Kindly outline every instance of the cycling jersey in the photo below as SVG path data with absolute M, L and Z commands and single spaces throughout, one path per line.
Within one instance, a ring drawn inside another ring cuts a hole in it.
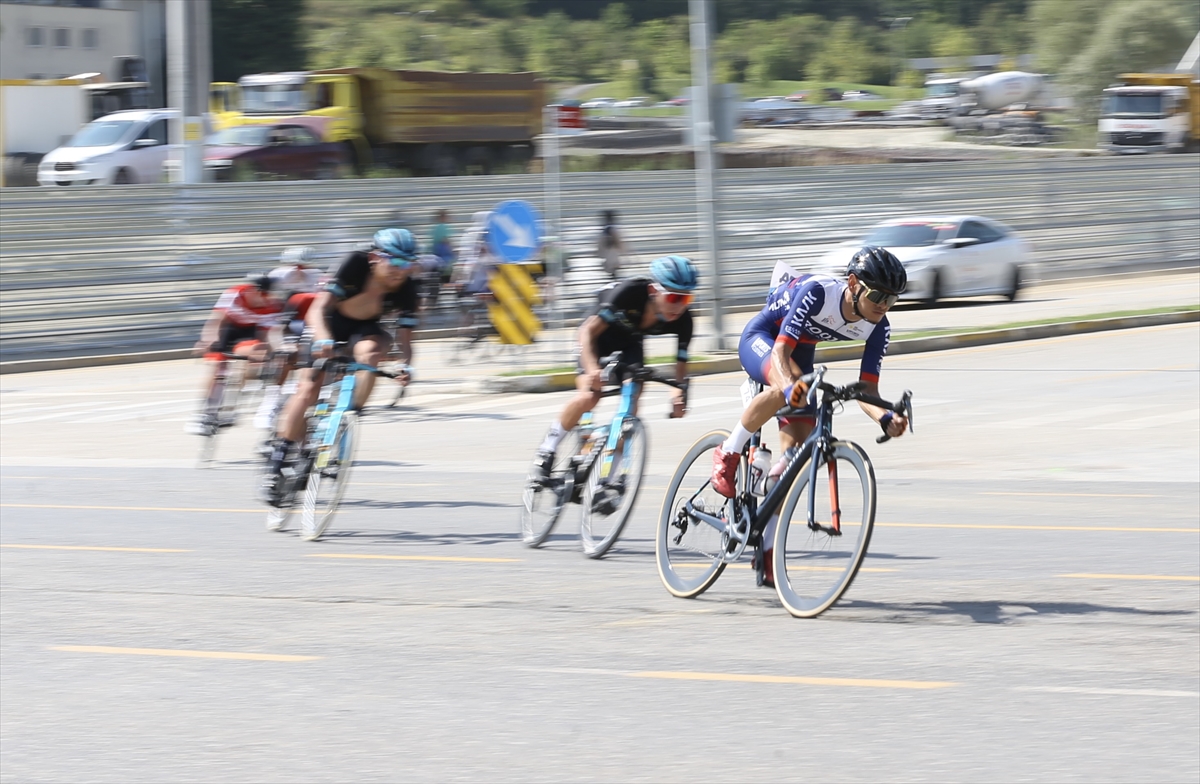
M 609 284 L 598 293 L 599 301 L 592 312 L 609 326 L 597 337 L 596 356 L 601 357 L 620 351 L 625 354 L 627 362 L 640 363 L 644 360 L 643 340 L 646 335 L 674 334 L 678 337 L 676 360 L 686 362 L 688 358 L 688 348 L 693 335 L 694 323 L 690 308 L 674 321 L 658 320 L 648 328 L 644 329 L 640 326 L 651 295 L 649 289 L 652 282 L 650 278 L 635 278 Z
M 743 367 L 757 381 L 767 385 L 767 369 L 774 343 L 783 342 L 792 349 L 791 355 L 805 374 L 812 371 L 816 343 L 826 341 L 865 340 L 864 352 L 860 365 L 860 380 L 877 383 L 890 337 L 890 327 L 886 315 L 876 325 L 866 320 L 848 321 L 843 317 L 841 305 L 847 285 L 846 281 L 819 275 L 800 275 L 772 290 L 762 311 L 751 319 L 744 329 L 739 346 L 739 352 Z
M 379 319 L 385 313 L 398 311 L 398 325 L 407 328 L 415 327 L 417 322 L 416 315 L 418 304 L 418 283 L 411 274 L 398 289 L 383 294 L 381 312 L 372 319 L 352 319 L 340 313 L 335 307 L 329 315 L 328 325 L 335 341 L 341 342 L 371 336 L 391 337 L 379 324 Z M 372 272 L 370 258 L 366 252 L 357 251 L 350 254 L 339 268 L 334 278 L 327 283 L 325 288 L 340 302 L 361 294 L 366 288 Z
M 284 324 L 287 333 L 296 336 L 301 335 L 304 331 L 308 311 L 318 294 L 311 292 L 293 294 L 284 306 L 280 320 Z
M 222 294 L 215 305 L 215 309 L 222 312 L 227 320 L 236 326 L 266 328 L 273 325 L 281 309 L 281 304 L 270 298 L 256 286 L 249 282 L 231 287 Z

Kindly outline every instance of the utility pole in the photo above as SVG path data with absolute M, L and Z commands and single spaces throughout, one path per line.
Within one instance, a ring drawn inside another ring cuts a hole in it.
M 694 148 L 700 247 L 709 262 L 713 309 L 713 326 L 716 340 L 714 345 L 718 351 L 726 350 L 724 330 L 724 299 L 720 268 L 714 152 L 713 148 L 714 130 L 710 101 L 712 97 L 709 50 L 712 1 L 708 0 L 689 0 L 693 94 L 692 113 L 692 137 Z
M 210 0 L 166 0 L 168 106 L 180 113 L 169 122 L 169 141 L 171 145 L 172 181 L 179 183 L 199 183 L 204 178 L 202 161 L 204 126 L 211 72 Z

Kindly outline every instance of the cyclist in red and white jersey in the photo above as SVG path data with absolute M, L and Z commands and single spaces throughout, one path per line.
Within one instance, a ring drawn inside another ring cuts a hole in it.
M 208 400 L 213 391 L 219 363 L 225 354 L 234 353 L 247 357 L 251 362 L 260 363 L 268 356 L 269 346 L 266 342 L 267 332 L 274 323 L 281 309 L 281 302 L 271 292 L 273 280 L 267 275 L 249 275 L 247 281 L 227 289 L 218 300 L 193 349 L 193 354 L 206 356 L 211 367 L 205 386 L 203 400 Z M 198 416 L 185 426 L 185 432 L 201 435 L 206 433 L 202 417 Z

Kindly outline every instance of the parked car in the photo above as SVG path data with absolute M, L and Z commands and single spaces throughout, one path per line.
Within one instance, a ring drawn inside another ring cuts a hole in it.
M 842 94 L 842 100 L 849 101 L 882 100 L 883 96 L 866 91 L 855 90 L 847 91 Z
M 205 144 L 204 167 L 214 181 L 246 180 L 266 177 L 284 177 L 300 179 L 337 179 L 350 164 L 348 153 L 342 144 L 322 142 L 316 131 L 301 124 L 273 124 L 269 125 L 246 125 L 227 128 L 209 137 Z
M 860 240 L 842 245 L 824 256 L 818 266 L 821 272 L 842 276 L 853 253 L 864 245 L 880 246 L 892 252 L 904 265 L 908 274 L 908 286 L 901 299 L 933 303 L 942 298 L 989 295 L 1002 295 L 1010 301 L 1016 299 L 1021 286 L 1023 271 L 1033 266 L 1032 247 L 1005 225 L 985 217 L 952 215 L 898 218 L 879 224 Z
M 684 106 L 690 104 L 690 98 L 686 96 L 678 96 L 664 102 L 672 106 Z
M 794 102 L 803 102 L 807 101 L 808 96 L 807 92 L 799 91 L 801 92 L 795 92 L 787 96 L 786 95 L 786 100 Z
M 163 181 L 163 165 L 168 156 L 168 120 L 177 115 L 175 111 L 166 109 L 117 111 L 88 123 L 63 145 L 53 150 L 44 157 L 38 167 L 38 183 L 44 186 L 68 186 L 73 185 L 154 183 Z
M 648 104 L 648 99 L 645 97 L 632 97 L 630 98 L 621 100 L 614 103 L 612 108 L 632 108 L 643 107 Z
M 598 97 L 582 103 L 580 108 L 587 109 L 592 109 L 609 108 L 616 102 L 615 99 L 607 97 Z

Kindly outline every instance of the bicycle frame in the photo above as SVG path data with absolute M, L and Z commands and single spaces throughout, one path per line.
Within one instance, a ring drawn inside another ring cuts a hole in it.
M 318 444 L 318 453 L 316 459 L 316 468 L 321 469 L 326 467 L 344 414 L 351 408 L 356 382 L 356 373 L 360 371 L 379 372 L 375 367 L 354 361 L 348 361 L 341 371 L 344 375 L 341 380 L 337 400 L 331 412 L 327 409 L 329 404 L 319 401 L 317 405 L 315 416 L 317 421 L 315 433 Z
M 601 480 L 607 478 L 611 473 L 612 465 L 621 436 L 623 424 L 626 418 L 631 417 L 634 404 L 641 390 L 643 382 L 635 379 L 630 379 L 622 384 L 620 390 L 621 400 L 617 410 L 607 428 L 604 457 L 599 467 Z
M 800 446 L 789 450 L 792 454 L 777 482 L 760 502 L 750 491 L 749 471 L 744 469 L 740 491 L 733 499 L 729 499 L 733 512 L 733 525 L 721 517 L 695 508 L 694 502 L 707 485 L 702 486 L 686 503 L 684 508 L 689 518 L 711 526 L 728 537 L 724 558 L 726 562 L 737 561 L 748 545 L 759 536 L 782 504 L 807 460 L 809 487 L 815 488 L 820 460 L 811 458 L 829 453 L 834 442 L 832 424 L 834 404 L 843 400 L 833 398 L 832 388 L 823 384 L 824 367 L 822 365 L 810 387 L 809 401 L 816 404 L 819 389 L 825 391 L 817 405 L 816 421 L 812 431 Z M 831 526 L 821 525 L 815 518 L 815 491 L 807 494 L 807 525 L 812 531 L 821 530 L 832 536 L 840 536 L 840 504 L 836 469 L 831 462 L 830 490 Z M 894 410 L 893 404 L 876 397 L 859 393 L 854 399 Z M 911 419 L 910 393 L 906 392 L 899 404 Z M 749 446 L 757 448 L 761 441 L 761 431 L 753 434 Z M 885 434 L 879 441 L 888 439 Z

